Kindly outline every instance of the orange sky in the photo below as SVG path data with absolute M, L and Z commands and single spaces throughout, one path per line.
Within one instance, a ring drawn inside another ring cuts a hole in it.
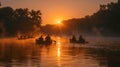
M 27 8 L 37 10 L 41 10 L 42 14 L 42 23 L 45 24 L 53 24 L 57 23 L 57 20 L 62 20 L 74 18 L 80 18 L 85 16 L 86 15 L 90 15 L 97 11 L 99 9 L 99 5 L 102 4 L 106 4 L 112 2 L 117 2 L 117 0 L 0 0 L 0 1 L 2 4 L 2 6 L 10 6 L 14 8 Z

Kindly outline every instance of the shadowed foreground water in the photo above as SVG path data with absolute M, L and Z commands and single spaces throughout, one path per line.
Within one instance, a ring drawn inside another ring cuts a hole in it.
M 34 40 L 23 40 L 7 39 L 9 40 L 4 40 L 0 42 L 0 67 L 120 67 L 120 46 L 119 39 L 114 40 L 116 39 L 111 40 L 111 39 L 107 41 L 103 40 L 104 41 L 95 41 L 95 39 L 91 39 L 91 43 L 89 44 L 70 44 L 69 42 L 65 41 L 61 41 L 61 39 L 58 39 L 56 44 L 48 45 L 41 45 L 35 44 Z

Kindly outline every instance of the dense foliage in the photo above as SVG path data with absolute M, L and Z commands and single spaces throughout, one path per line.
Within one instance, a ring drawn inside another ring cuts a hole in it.
M 37 11 L 33 10 L 29 10 L 28 8 L 23 8 L 25 9 L 22 8 L 14 9 L 10 7 L 4 7 L 0 8 L 0 33 L 3 33 L 3 29 L 6 31 L 4 32 L 7 36 L 10 35 L 8 36 L 13 36 L 17 34 L 18 33 L 24 34 L 27 33 L 34 32 L 36 28 L 40 28 L 41 26 L 41 13 L 38 9 Z
M 109 36 L 107 35 L 112 36 L 120 36 L 120 2 L 116 3 L 111 2 L 113 3 L 109 3 L 106 5 L 100 5 L 100 8 L 97 12 L 90 16 L 85 16 L 84 18 L 80 18 L 79 20 L 79 18 L 75 18 L 67 20 L 64 20 L 63 23 L 65 27 L 65 28 L 62 29 L 63 33 L 70 34 L 75 34 L 73 33 L 78 34 L 91 35 L 89 34 L 94 35 L 102 35 Z M 49 26 L 45 26 L 44 29 L 45 27 L 45 31 L 47 27 L 49 27 L 49 29 L 55 32 L 57 30 L 51 29 L 55 27 L 49 25 Z M 48 30 L 46 31 L 47 33 L 48 31 Z

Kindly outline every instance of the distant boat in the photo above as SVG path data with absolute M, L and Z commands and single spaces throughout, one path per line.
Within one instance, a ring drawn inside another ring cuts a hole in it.
M 19 35 L 18 40 L 23 40 L 27 39 L 34 38 L 33 36 L 20 36 Z
M 70 43 L 75 43 L 82 44 L 86 44 L 90 42 L 87 41 L 83 41 L 85 42 L 79 41 L 74 41 L 71 39 L 70 38 Z
M 54 42 L 52 40 L 48 41 L 42 41 L 39 39 L 34 40 L 36 41 L 36 44 L 52 44 Z
M 56 41 L 51 39 L 51 38 L 48 34 L 45 39 L 42 37 L 42 36 L 35 40 L 36 42 L 36 44 L 49 44 L 56 43 Z
M 74 34 L 73 37 L 70 39 L 70 43 L 74 43 L 85 44 L 89 42 L 87 41 L 80 35 L 79 40 L 76 40 L 76 38 Z

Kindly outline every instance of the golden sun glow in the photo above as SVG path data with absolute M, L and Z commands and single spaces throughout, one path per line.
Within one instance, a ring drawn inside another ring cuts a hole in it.
M 57 23 L 60 24 L 61 22 L 61 20 L 58 20 Z

